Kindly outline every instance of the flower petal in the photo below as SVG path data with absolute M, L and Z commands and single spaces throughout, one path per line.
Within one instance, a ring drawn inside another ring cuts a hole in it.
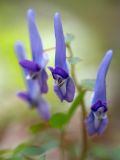
M 55 34 L 56 42 L 56 46 L 55 61 L 55 67 L 58 67 L 63 68 L 68 74 L 68 70 L 66 60 L 66 48 L 64 36 L 62 26 L 60 15 L 61 14 L 57 13 L 54 15 L 54 26 Z
M 103 107 L 104 108 L 104 112 L 106 112 L 108 110 L 106 106 L 107 106 L 107 104 L 102 102 L 103 101 L 97 101 L 91 108 L 92 111 L 95 112 L 99 109 L 97 108 Z
M 74 98 L 75 92 L 75 86 L 74 82 L 71 77 L 69 77 L 66 84 L 66 91 L 65 100 L 69 102 L 72 102 Z
M 28 92 L 31 97 L 34 97 L 36 95 L 36 91 L 35 84 L 36 86 L 35 82 L 29 79 L 28 81 L 25 77 L 29 74 L 27 70 L 23 68 L 24 78 L 24 80 L 26 84 Z M 18 61 L 22 61 L 26 59 L 26 54 L 22 43 L 21 42 L 17 42 L 15 45 L 15 50 L 17 55 Z
M 32 61 L 28 60 L 23 60 L 18 63 L 21 65 L 21 66 L 29 71 L 35 72 L 39 72 L 40 70 L 40 68 L 38 64 Z
M 37 109 L 43 119 L 47 121 L 48 119 L 49 121 L 50 116 L 50 112 L 48 103 L 41 97 L 39 101 L 39 105 L 38 105 Z
M 29 94 L 25 92 L 19 92 L 17 95 L 18 97 L 27 102 L 30 104 L 31 104 L 32 100 Z
M 86 124 L 87 129 L 89 136 L 91 136 L 95 134 L 96 132 L 96 130 L 94 126 L 94 116 L 92 112 L 91 112 L 88 117 L 87 117 L 85 122 Z
M 54 70 L 52 67 L 49 67 L 49 68 L 52 73 L 54 79 L 57 79 L 57 75 L 58 75 L 65 79 L 69 76 L 68 73 L 61 68 L 60 67 L 56 67 Z
M 41 93 L 47 93 L 48 91 L 48 87 L 47 82 L 48 78 L 47 71 L 46 73 L 45 69 L 42 69 L 40 73 L 40 77 L 39 81 Z
M 106 119 L 102 119 L 99 127 L 97 130 L 97 133 L 101 135 L 104 131 L 106 128 L 108 124 L 108 118 L 104 118 Z
M 105 83 L 106 79 L 106 76 L 110 63 L 112 59 L 112 50 L 109 50 L 106 54 L 99 68 L 97 75 L 95 87 L 95 91 L 94 96 L 92 101 L 92 105 L 93 105 L 98 101 L 106 102 L 106 81 Z
M 54 90 L 57 95 L 60 99 L 62 102 L 64 99 L 64 97 L 60 89 L 61 88 L 56 85 L 54 85 Z
M 18 60 L 18 61 L 22 61 L 22 60 L 26 59 L 26 55 L 24 47 L 22 43 L 21 42 L 17 42 L 15 45 L 15 50 Z
M 37 27 L 35 23 L 35 14 L 33 10 L 31 9 L 29 9 L 28 12 L 27 16 L 28 18 L 28 24 L 29 30 L 30 40 L 32 53 L 33 61 L 34 61 L 40 65 L 42 64 L 43 52 L 43 48 L 41 39 L 39 34 L 38 31 Z

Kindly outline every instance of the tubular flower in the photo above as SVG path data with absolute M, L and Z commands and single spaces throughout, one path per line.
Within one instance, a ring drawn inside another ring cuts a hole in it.
M 48 60 L 46 58 L 44 53 L 43 55 L 43 51 L 42 42 L 38 32 L 37 27 L 35 23 L 35 14 L 33 10 L 29 9 L 28 12 L 27 16 L 28 20 L 28 26 L 29 30 L 30 40 L 32 55 L 32 56 L 33 61 L 25 59 L 19 61 L 20 65 L 26 70 L 27 70 L 28 75 L 26 75 L 27 80 L 28 79 L 37 80 L 39 84 L 41 93 L 47 93 L 48 89 L 47 82 L 48 76 L 45 70 L 45 66 L 46 66 Z
M 48 77 L 46 72 L 44 68 L 46 62 L 43 55 L 43 51 L 41 41 L 37 31 L 37 29 L 34 22 L 34 14 L 32 10 L 28 10 L 28 14 L 29 28 L 31 44 L 32 53 L 33 61 L 27 60 L 26 54 L 23 46 L 22 43 L 18 42 L 16 43 L 15 48 L 15 49 L 19 63 L 22 67 L 24 78 L 26 85 L 27 91 L 25 92 L 19 92 L 18 95 L 20 98 L 28 103 L 30 107 L 34 107 L 37 109 L 41 116 L 44 120 L 48 120 L 50 118 L 50 114 L 49 107 L 48 103 L 43 99 L 42 94 L 42 93 L 46 93 L 48 89 L 47 84 L 46 82 Z
M 95 134 L 102 134 L 107 126 L 108 122 L 107 114 L 106 113 L 108 109 L 107 107 L 106 92 L 106 76 L 110 63 L 112 59 L 112 50 L 109 50 L 106 54 L 101 64 L 100 65 L 97 75 L 95 87 L 94 91 L 94 95 L 92 100 L 91 111 L 89 115 L 86 120 L 86 122 L 88 133 L 91 136 Z
M 72 102 L 74 98 L 75 90 L 75 86 L 73 81 L 69 74 L 69 72 L 66 60 L 66 48 L 64 36 L 62 26 L 60 17 L 59 13 L 56 13 L 54 17 L 54 26 L 56 42 L 55 62 L 55 68 L 49 67 L 50 70 L 52 74 L 53 78 L 55 81 L 54 86 L 54 90 L 56 94 L 57 94 L 61 101 L 65 100 L 69 102 Z

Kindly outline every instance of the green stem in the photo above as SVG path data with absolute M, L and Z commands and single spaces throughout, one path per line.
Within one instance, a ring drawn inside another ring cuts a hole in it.
M 82 148 L 80 158 L 80 160 L 85 160 L 87 156 L 88 146 L 88 142 L 86 129 L 84 121 L 86 117 L 86 111 L 84 102 L 84 98 L 82 102 L 81 103 L 82 110 L 81 108 L 82 114 L 82 145 L 81 143 Z
M 86 107 L 84 102 L 84 98 L 83 96 L 83 100 L 80 102 L 82 114 L 82 140 L 81 138 L 82 142 L 80 143 L 82 143 L 81 147 L 82 149 L 80 157 L 80 160 L 85 160 L 87 156 L 88 147 L 88 143 L 87 134 L 84 121 L 86 117 Z M 81 86 L 78 84 L 77 79 L 75 73 L 75 65 L 71 65 L 71 74 L 76 86 L 78 92 L 81 92 L 83 90 Z M 72 56 L 73 58 L 73 54 L 71 46 L 68 44 L 67 43 L 67 48 L 71 58 Z
M 50 47 L 52 48 L 48 48 L 44 50 L 44 52 L 48 52 L 56 49 L 54 48 L 56 47 Z
M 64 155 L 65 157 L 64 153 L 65 155 L 64 150 L 64 130 L 62 128 L 60 131 L 60 140 L 61 144 L 60 142 L 61 155 L 61 160 L 64 160 Z
M 76 76 L 75 71 L 75 65 L 73 64 L 71 64 L 71 75 L 74 80 L 76 87 L 78 91 L 81 91 L 81 87 L 82 86 L 78 85 Z M 67 46 L 67 47 L 70 57 L 73 57 L 73 52 L 71 47 L 68 43 Z

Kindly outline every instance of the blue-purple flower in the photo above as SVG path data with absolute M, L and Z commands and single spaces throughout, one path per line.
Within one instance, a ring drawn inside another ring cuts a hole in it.
M 55 62 L 55 68 L 49 67 L 50 70 L 55 81 L 54 86 L 54 90 L 60 99 L 61 101 L 65 100 L 69 102 L 72 102 L 74 98 L 75 92 L 75 86 L 73 81 L 69 74 L 69 72 L 66 60 L 66 46 L 63 31 L 61 21 L 60 14 L 58 13 L 56 13 L 54 17 L 54 26 L 56 42 Z
M 112 50 L 109 50 L 106 54 L 99 68 L 97 75 L 95 87 L 94 92 L 93 98 L 92 100 L 91 111 L 89 115 L 86 120 L 87 130 L 89 135 L 91 136 L 95 134 L 102 134 L 107 126 L 108 122 L 107 114 L 106 113 L 108 109 L 107 105 L 106 92 L 106 76 L 110 63 L 112 59 Z
M 50 118 L 50 114 L 49 107 L 48 103 L 43 99 L 42 94 L 42 93 L 46 93 L 48 89 L 47 84 L 47 79 L 48 77 L 44 67 L 46 62 L 44 58 L 42 46 L 40 36 L 39 38 L 38 32 L 36 26 L 34 22 L 34 14 L 33 10 L 28 10 L 28 19 L 30 36 L 32 53 L 33 61 L 28 60 L 23 46 L 22 43 L 18 42 L 16 43 L 15 48 L 15 49 L 19 63 L 22 67 L 24 78 L 26 84 L 27 90 L 26 92 L 19 92 L 18 95 L 20 98 L 28 103 L 30 107 L 34 107 L 37 109 L 41 116 L 44 120 L 48 120 Z
M 45 67 L 47 63 L 47 60 L 44 53 L 43 52 L 43 48 L 41 39 L 37 29 L 37 27 L 35 23 L 35 14 L 33 10 L 29 9 L 28 12 L 27 16 L 28 20 L 28 24 L 30 39 L 31 48 L 32 54 L 32 59 L 34 60 L 30 60 L 24 59 L 19 61 L 20 65 L 26 70 L 27 70 L 28 76 L 27 74 L 26 78 L 29 79 L 37 80 L 39 84 L 41 93 L 47 93 L 48 89 L 47 81 L 48 77 L 48 76 L 45 70 Z

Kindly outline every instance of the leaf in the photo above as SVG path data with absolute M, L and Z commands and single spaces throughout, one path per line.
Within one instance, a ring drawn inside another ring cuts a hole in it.
M 30 131 L 34 134 L 39 133 L 39 132 L 47 127 L 46 124 L 47 123 L 39 123 L 35 124 L 30 127 Z
M 0 155 L 8 154 L 12 153 L 12 150 L 6 149 L 2 150 L 0 150 Z
M 74 39 L 75 38 L 73 34 L 69 33 L 67 33 L 65 37 L 65 41 L 66 45 L 70 44 Z
M 81 84 L 83 88 L 89 91 L 93 91 L 94 89 L 95 83 L 95 79 L 84 79 L 86 80 L 82 80 Z
M 8 159 L 7 158 L 7 157 L 11 157 L 12 153 L 13 155 L 13 150 L 9 149 L 3 149 L 5 150 L 0 150 L 0 160 Z
M 19 157 L 13 157 L 5 159 L 6 160 L 21 160 L 21 158 Z M 1 158 L 0 160 L 2 160 Z
M 22 157 L 20 158 L 27 156 L 38 156 L 44 154 L 51 149 L 56 148 L 54 147 L 58 147 L 59 144 L 57 143 L 59 142 L 54 140 L 49 142 L 45 144 L 43 144 L 43 145 L 39 147 L 35 146 L 31 146 L 23 144 L 19 145 L 15 150 L 14 154 L 12 155 L 15 157 L 19 157 L 17 158 Z
M 49 121 L 50 125 L 54 128 L 62 128 L 66 123 L 68 119 L 67 120 L 67 115 L 64 113 L 57 113 L 55 114 L 51 117 Z
M 72 104 L 68 111 L 68 119 L 70 120 L 77 108 L 80 104 L 81 100 L 83 99 L 84 95 L 85 92 L 83 91 L 81 91 L 76 98 Z
M 67 58 L 69 63 L 71 64 L 75 64 L 80 62 L 82 60 L 78 57 L 69 57 Z
M 24 143 L 19 145 L 14 149 L 14 153 L 13 154 L 15 155 L 21 152 L 26 148 L 27 148 L 28 144 L 26 144 Z

